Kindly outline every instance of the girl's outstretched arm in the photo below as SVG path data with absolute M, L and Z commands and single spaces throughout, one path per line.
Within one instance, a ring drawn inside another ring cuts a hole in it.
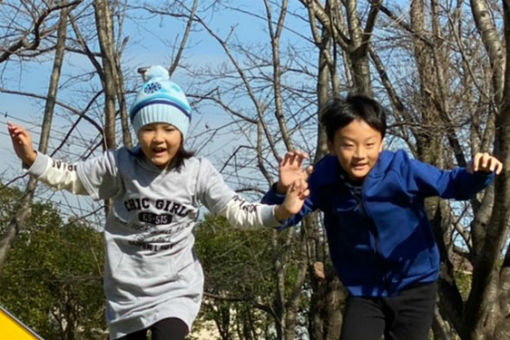
M 18 125 L 8 122 L 8 131 L 12 141 L 14 150 L 17 156 L 29 167 L 33 164 L 36 158 L 37 154 L 33 147 L 30 133 L 24 128 L 20 125 Z
M 273 227 L 281 227 L 283 222 L 296 214 L 300 212 L 309 193 L 307 182 L 303 179 L 295 181 L 288 190 L 284 201 L 279 205 L 268 205 L 260 203 L 255 203 L 249 202 L 236 195 L 232 200 L 228 202 L 224 208 L 219 211 L 220 215 L 225 216 L 232 225 L 240 227 L 260 227 L 264 226 Z
M 16 155 L 21 159 L 29 174 L 37 179 L 58 190 L 66 190 L 74 194 L 83 195 L 89 195 L 91 194 L 85 187 L 77 172 L 77 165 L 56 160 L 44 154 L 36 152 L 33 147 L 32 140 L 30 134 L 26 129 L 19 125 L 8 122 L 8 131 L 11 138 Z M 114 180 L 105 181 L 105 182 L 114 183 Z M 92 173 L 91 170 L 86 173 Z

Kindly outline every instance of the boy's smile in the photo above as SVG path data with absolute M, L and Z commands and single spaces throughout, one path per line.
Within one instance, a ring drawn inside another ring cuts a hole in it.
M 383 142 L 382 134 L 380 132 L 369 125 L 363 119 L 354 119 L 351 123 L 337 130 L 332 141 L 328 141 L 328 148 L 331 154 L 337 157 L 341 166 L 346 172 L 350 179 L 355 180 L 363 180 L 374 166 L 378 159 L 379 154 L 382 150 Z
M 138 133 L 138 137 L 141 149 L 146 158 L 159 168 L 163 169 L 168 166 L 174 158 L 182 142 L 182 136 L 180 131 L 171 124 L 163 123 L 154 123 L 143 126 Z

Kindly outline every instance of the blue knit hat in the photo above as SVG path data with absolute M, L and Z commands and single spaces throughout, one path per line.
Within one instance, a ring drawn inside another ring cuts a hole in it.
M 136 133 L 145 125 L 153 123 L 168 123 L 180 130 L 184 139 L 187 133 L 191 119 L 191 108 L 184 93 L 180 87 L 169 79 L 169 74 L 167 69 L 159 65 L 157 66 L 152 66 L 143 72 L 145 82 L 137 95 L 136 99 L 130 109 L 130 120 Z

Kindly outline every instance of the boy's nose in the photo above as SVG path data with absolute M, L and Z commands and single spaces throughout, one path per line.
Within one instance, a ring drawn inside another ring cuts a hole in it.
M 354 156 L 361 159 L 365 157 L 366 153 L 365 149 L 361 147 L 360 147 L 356 148 L 356 149 L 354 153 Z

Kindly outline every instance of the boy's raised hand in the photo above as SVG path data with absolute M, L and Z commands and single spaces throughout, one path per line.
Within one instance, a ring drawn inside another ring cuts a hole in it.
M 12 141 L 13 147 L 17 155 L 26 165 L 31 166 L 35 160 L 37 154 L 33 147 L 31 137 L 27 130 L 21 126 L 8 122 L 8 131 Z
M 480 172 L 495 172 L 498 176 L 503 169 L 503 165 L 498 159 L 491 155 L 487 153 L 476 153 L 472 161 L 466 168 L 469 173 Z
M 275 208 L 275 216 L 279 221 L 283 221 L 300 212 L 303 206 L 305 200 L 309 194 L 308 184 L 306 180 L 302 178 L 299 178 L 292 183 L 289 187 L 287 191 L 285 199 L 283 203 Z
M 301 151 L 297 150 L 287 152 L 284 157 L 281 161 L 279 167 L 279 180 L 277 184 L 277 191 L 281 193 L 286 193 L 289 187 L 297 180 L 302 179 L 306 180 L 313 170 L 313 166 L 308 166 L 304 171 L 302 168 L 304 159 L 308 159 L 308 155 Z

